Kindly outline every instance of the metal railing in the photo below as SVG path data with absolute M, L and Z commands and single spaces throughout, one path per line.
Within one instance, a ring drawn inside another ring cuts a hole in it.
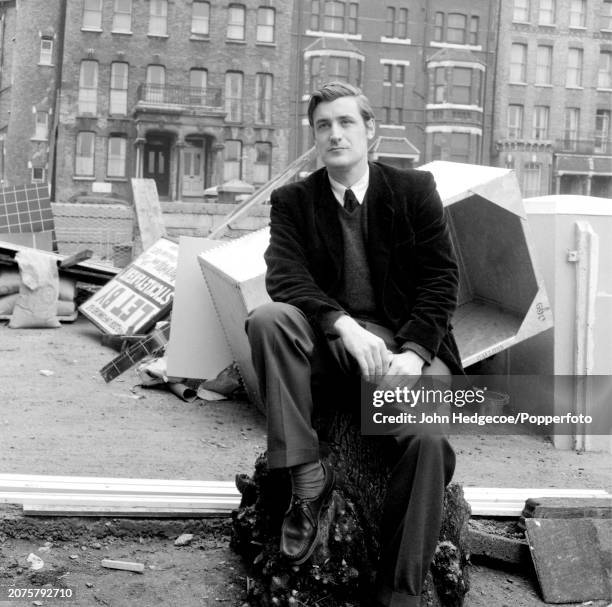
M 172 105 L 191 106 L 219 108 L 223 107 L 222 89 L 216 88 L 205 88 L 165 85 L 143 84 L 138 87 L 138 102 L 145 105 Z

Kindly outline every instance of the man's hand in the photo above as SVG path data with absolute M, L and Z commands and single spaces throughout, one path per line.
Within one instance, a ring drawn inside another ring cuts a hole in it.
M 391 362 L 391 355 L 382 339 L 362 327 L 351 317 L 343 315 L 336 320 L 333 325 L 334 330 L 340 337 L 345 348 L 356 360 L 359 366 L 361 374 L 366 378 L 381 378 L 388 372 Z
M 414 351 L 408 350 L 402 353 L 391 355 L 392 359 L 389 369 L 379 387 L 379 389 L 392 389 L 396 387 L 404 387 L 411 388 L 422 375 L 422 371 L 425 361 Z

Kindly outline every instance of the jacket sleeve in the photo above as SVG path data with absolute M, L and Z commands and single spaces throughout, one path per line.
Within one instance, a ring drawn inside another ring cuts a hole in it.
M 434 355 L 438 352 L 440 345 L 450 326 L 450 320 L 456 308 L 458 287 L 458 268 L 446 216 L 433 176 L 429 173 L 424 174 L 428 176 L 422 195 L 415 204 L 414 213 L 411 219 L 415 234 L 414 259 L 416 274 L 415 297 L 409 318 L 397 332 L 395 338 L 400 345 L 410 341 L 422 346 Z
M 294 305 L 301 310 L 312 324 L 323 326 L 332 312 L 341 313 L 345 312 L 338 302 L 328 296 L 316 283 L 312 273 L 305 240 L 304 220 L 299 215 L 297 202 L 288 199 L 287 192 L 281 195 L 275 190 L 271 196 L 270 229 L 270 243 L 264 257 L 267 265 L 266 280 L 266 288 L 272 300 Z

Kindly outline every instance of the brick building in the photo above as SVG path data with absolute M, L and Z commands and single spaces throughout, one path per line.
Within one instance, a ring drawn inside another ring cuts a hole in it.
M 410 2 L 406 0 L 390 0 L 382 5 L 375 0 L 348 1 L 330 0 L 295 3 L 292 62 L 295 67 L 293 98 L 297 100 L 292 110 L 294 123 L 301 126 L 290 154 L 294 157 L 305 151 L 313 142 L 305 112 L 308 93 L 326 80 L 337 78 L 359 85 L 372 102 L 377 120 L 377 135 L 370 150 L 372 157 L 399 166 L 417 165 L 435 159 L 488 163 L 488 146 L 483 146 L 484 139 L 490 136 L 492 90 L 497 10 L 496 3 L 462 0 L 449 9 L 446 2 Z
M 48 0 L 44 2 L 32 0 L 11 0 L 0 2 L 0 140 L 2 147 L 0 178 L 3 184 L 14 185 L 29 183 L 45 183 L 53 177 L 49 174 L 54 158 L 54 134 L 57 123 L 56 103 L 58 86 L 61 75 L 61 64 L 64 18 L 64 4 L 62 0 Z
M 94 192 L 104 192 L 128 199 L 130 176 L 149 177 L 155 179 L 161 199 L 171 200 L 201 200 L 206 188 L 236 178 L 258 185 L 286 166 L 289 136 L 288 87 L 290 66 L 286 60 L 289 45 L 292 4 L 273 0 L 244 0 L 234 3 L 194 0 L 25 0 L 0 3 L 2 14 L 2 76 L 12 73 L 12 88 L 3 84 L 0 103 L 5 151 L 4 182 L 53 181 L 56 200 L 65 201 Z
M 568 193 L 612 197 L 612 139 L 611 130 L 612 92 L 612 0 L 515 0 L 503 4 L 497 57 L 493 164 L 513 168 L 516 172 L 525 197 L 553 193 Z

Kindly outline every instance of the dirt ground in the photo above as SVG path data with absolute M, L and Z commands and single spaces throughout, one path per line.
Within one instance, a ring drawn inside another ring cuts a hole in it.
M 84 318 L 55 330 L 11 330 L 0 324 L 0 472 L 35 474 L 214 480 L 232 480 L 237 473 L 250 473 L 256 456 L 266 448 L 264 419 L 249 403 L 230 401 L 185 403 L 167 391 L 137 388 L 138 379 L 133 369 L 106 385 L 98 370 L 117 354 L 100 343 L 100 332 Z M 25 559 L 32 551 L 47 560 L 52 571 L 68 573 L 62 580 L 79 591 L 75 605 L 145 606 L 150 605 L 212 606 L 217 605 L 238 606 L 243 604 L 247 572 L 229 549 L 227 533 L 197 534 L 191 546 L 176 548 L 172 538 L 148 537 L 56 539 L 48 551 L 38 552 L 46 538 L 16 538 L 0 536 L 0 583 L 25 583 L 32 574 Z M 470 486 L 596 488 L 612 489 L 612 454 L 558 451 L 547 440 L 524 436 L 482 436 L 452 437 L 458 460 L 455 479 Z M 529 574 L 494 570 L 480 565 L 472 567 L 467 607 L 528 607 L 544 605 L 537 596 L 537 584 Z M 145 562 L 144 574 L 102 569 L 99 562 L 104 557 Z

